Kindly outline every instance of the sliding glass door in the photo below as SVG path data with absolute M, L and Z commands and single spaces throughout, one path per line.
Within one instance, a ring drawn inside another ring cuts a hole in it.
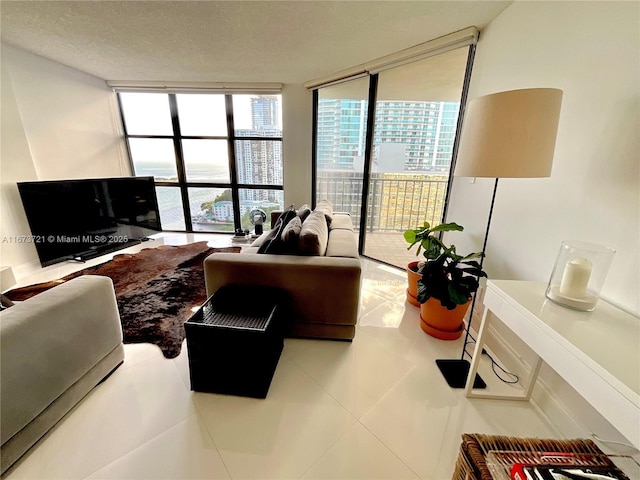
M 367 130 L 367 118 L 369 86 L 369 77 L 364 77 L 317 90 L 316 140 L 315 155 L 315 177 L 316 201 L 323 199 L 331 201 L 335 211 L 345 211 L 350 213 L 355 227 L 359 228 L 362 200 Z
M 367 256 L 404 269 L 415 257 L 415 252 L 409 252 L 403 236 L 404 230 L 422 225 L 426 221 L 433 225 L 441 223 L 445 212 L 450 173 L 452 171 L 461 102 L 464 97 L 474 46 L 465 46 L 364 77 L 316 89 L 315 162 L 315 200 L 330 199 L 336 211 L 349 211 L 359 230 L 360 252 Z
M 469 47 L 454 50 L 422 60 L 380 72 L 378 76 L 369 193 L 363 253 L 367 256 L 404 268 L 408 262 L 415 260 L 415 251 L 407 252 L 403 233 L 405 229 L 418 227 L 426 221 L 435 226 L 442 222 L 449 181 Z

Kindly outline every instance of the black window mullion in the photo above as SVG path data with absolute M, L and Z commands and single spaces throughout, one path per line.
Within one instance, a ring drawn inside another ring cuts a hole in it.
M 234 228 L 237 229 L 241 228 L 241 220 L 239 196 L 237 169 L 235 146 L 235 130 L 233 110 L 233 104 L 232 95 L 227 94 L 225 97 L 225 101 L 227 120 L 228 146 L 231 186 L 232 202 L 234 217 Z
M 318 132 L 318 112 L 319 90 L 314 88 L 312 99 L 312 150 L 311 154 L 312 178 L 311 193 L 312 197 L 311 201 L 314 208 L 316 204 L 317 186 L 317 146 L 318 138 L 317 140 Z
M 235 140 L 258 141 L 277 141 L 282 142 L 282 137 L 272 137 L 250 136 L 237 136 L 233 135 Z
M 182 135 L 182 139 L 184 140 L 188 139 L 205 140 L 227 140 L 227 136 L 215 136 L 197 135 L 199 136 L 191 135 Z
M 139 134 L 130 134 L 129 133 L 128 138 L 133 138 L 154 139 L 174 139 L 173 135 L 151 135 L 147 134 L 143 135 Z
M 373 151 L 376 107 L 377 96 L 378 74 L 371 74 L 369 80 L 368 110 L 367 117 L 367 127 L 365 145 L 365 156 L 363 178 L 359 232 L 359 253 L 363 255 L 365 244 L 365 231 L 369 198 L 369 189 L 371 174 L 371 168 Z
M 123 114 L 121 113 L 120 117 L 123 130 L 125 138 L 125 142 L 129 163 L 130 169 L 132 176 L 135 176 L 135 169 L 131 152 L 129 141 L 129 136 L 127 130 L 125 119 Z M 121 112 L 125 111 L 123 109 L 121 97 L 118 92 L 116 95 L 119 111 Z
M 453 181 L 462 126 L 468 94 L 475 54 L 475 44 L 471 44 L 469 48 L 465 73 L 461 95 L 460 105 L 452 155 L 450 166 L 449 173 L 444 201 L 444 206 L 442 214 L 442 222 L 446 222 Z M 440 232 L 440 239 L 443 235 L 443 232 Z
M 236 184 L 237 189 L 243 189 L 264 190 L 284 190 L 284 187 L 282 185 L 260 184 Z
M 178 108 L 175 94 L 168 94 L 172 124 L 174 134 L 173 139 L 179 185 L 180 189 L 183 207 L 183 212 L 185 220 L 185 227 L 188 232 L 193 232 L 192 218 L 190 212 L 190 206 L 183 153 L 179 120 L 178 115 Z
M 240 136 L 234 135 L 234 140 L 249 141 L 269 141 L 282 142 L 282 137 L 270 137 L 248 136 Z M 209 136 L 201 135 L 197 136 L 189 135 L 183 135 L 181 139 L 194 139 L 217 140 L 226 140 L 229 138 L 226 136 Z M 133 138 L 137 137 L 146 138 L 172 138 L 171 136 L 165 135 L 166 136 L 158 135 L 129 135 Z

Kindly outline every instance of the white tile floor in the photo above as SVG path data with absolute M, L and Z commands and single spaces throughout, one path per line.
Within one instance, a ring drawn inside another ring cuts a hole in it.
M 405 273 L 365 260 L 359 323 L 353 343 L 296 339 L 288 339 L 266 400 L 190 392 L 186 345 L 179 357 L 167 361 L 156 346 L 145 344 L 125 345 L 126 362 L 105 382 L 96 388 L 4 476 L 9 479 L 180 479 L 211 478 L 256 479 L 451 479 L 462 432 L 548 437 L 562 437 L 539 411 L 527 403 L 465 398 L 463 391 L 450 389 L 435 366 L 435 358 L 457 358 L 461 349 L 461 341 L 445 342 L 427 336 L 420 330 L 418 309 L 404 302 Z M 492 383 L 492 373 L 484 373 L 483 378 Z

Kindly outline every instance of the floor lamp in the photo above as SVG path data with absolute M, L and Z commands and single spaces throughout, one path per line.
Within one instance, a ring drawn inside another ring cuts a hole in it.
M 501 92 L 476 98 L 469 103 L 465 114 L 454 174 L 461 177 L 487 177 L 495 179 L 482 250 L 481 266 L 484 260 L 499 178 L 535 178 L 550 177 L 562 98 L 562 90 L 547 88 L 535 88 Z M 476 296 L 474 295 L 460 359 L 441 359 L 435 361 L 451 388 L 465 388 L 470 364 L 465 358 L 471 321 L 475 305 Z M 486 388 L 484 381 L 476 374 L 474 388 Z

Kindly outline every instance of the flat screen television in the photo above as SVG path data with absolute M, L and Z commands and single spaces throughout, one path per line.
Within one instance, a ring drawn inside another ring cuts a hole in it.
M 123 177 L 75 180 L 22 182 L 17 184 L 32 235 L 30 239 L 35 245 L 41 265 L 45 266 L 68 260 L 82 261 L 139 243 L 150 235 L 162 230 L 153 177 Z

